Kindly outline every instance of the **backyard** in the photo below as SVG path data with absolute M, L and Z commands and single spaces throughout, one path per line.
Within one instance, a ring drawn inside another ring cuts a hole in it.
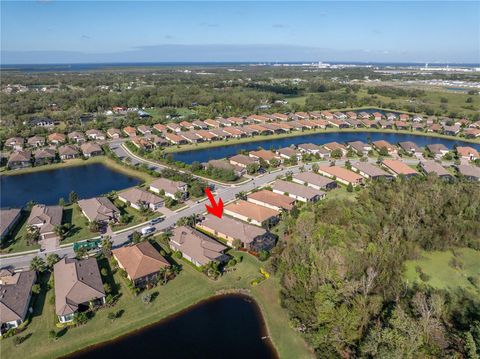
M 53 288 L 47 292 L 45 300 L 37 300 L 32 320 L 25 332 L 19 335 L 29 338 L 16 347 L 12 338 L 4 340 L 1 347 L 1 354 L 25 358 L 49 358 L 58 357 L 97 343 L 109 340 L 155 322 L 225 290 L 248 289 L 261 308 L 271 337 L 281 357 L 290 358 L 307 358 L 312 356 L 301 336 L 291 329 L 285 311 L 280 307 L 279 292 L 279 284 L 276 278 L 271 277 L 259 285 L 253 287 L 249 282 L 258 277 L 261 264 L 257 259 L 243 252 L 233 252 L 234 257 L 243 256 L 243 261 L 235 266 L 235 270 L 225 274 L 215 282 L 188 265 L 182 263 L 182 272 L 164 286 L 158 286 L 148 291 L 153 296 L 151 303 L 146 304 L 127 287 L 125 279 L 117 272 L 114 276 L 114 281 L 119 285 L 121 297 L 113 308 L 103 308 L 97 311 L 94 317 L 82 326 L 61 331 L 62 336 L 55 341 L 49 338 L 49 331 L 56 330 L 53 298 L 54 294 Z M 118 319 L 111 320 L 106 317 L 111 312 L 122 312 Z M 51 345 L 43 345 L 49 341 Z

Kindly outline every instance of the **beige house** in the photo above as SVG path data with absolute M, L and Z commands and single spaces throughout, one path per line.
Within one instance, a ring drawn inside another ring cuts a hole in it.
M 302 202 L 316 202 L 326 197 L 326 193 L 322 191 L 306 186 L 291 182 L 280 180 L 276 180 L 272 188 L 274 193 L 285 195 Z
M 185 198 L 187 196 L 188 186 L 187 184 L 181 181 L 175 181 L 165 178 L 159 178 L 150 184 L 149 190 L 158 194 L 163 190 L 166 196 L 175 199 L 175 195 L 178 191 L 182 194 L 182 198 Z
M 96 197 L 92 198 L 78 201 L 78 205 L 87 219 L 91 222 L 95 221 L 105 223 L 112 222 L 116 222 L 120 216 L 120 210 L 106 197 Z
M 12 328 L 16 328 L 24 322 L 28 313 L 32 290 L 32 287 L 35 283 L 36 279 L 36 275 L 35 271 L 28 271 L 16 272 L 6 269 L 0 269 L 0 333 L 2 334 Z
M 229 204 L 224 208 L 224 213 L 233 217 L 239 219 L 248 223 L 267 228 L 274 224 L 278 222 L 279 218 L 280 212 L 264 206 L 242 200 L 237 201 Z
M 95 258 L 90 258 L 83 260 L 64 258 L 54 265 L 55 306 L 56 313 L 60 323 L 73 322 L 75 313 L 86 310 L 92 306 L 96 306 L 105 304 L 105 293 L 100 273 L 97 262 Z
M 0 240 L 3 240 L 14 227 L 18 220 L 20 219 L 21 215 L 21 209 L 16 208 L 13 208 L 9 209 L 0 209 Z
M 247 198 L 247 202 L 249 202 L 270 208 L 279 212 L 283 210 L 290 211 L 294 207 L 295 203 L 295 199 L 288 196 L 271 191 L 267 190 L 261 190 L 256 192 L 251 193 Z
M 38 204 L 32 207 L 30 214 L 27 220 L 27 226 L 37 228 L 39 232 L 41 239 L 56 238 L 55 228 L 61 225 L 62 221 L 63 207 L 61 206 L 49 206 Z
M 95 143 L 90 142 L 86 142 L 81 145 L 80 148 L 84 156 L 88 158 L 101 155 L 103 152 L 102 148 L 97 144 Z
M 172 250 L 181 252 L 184 258 L 188 260 L 196 266 L 201 266 L 206 265 L 212 261 L 221 262 L 225 262 L 230 258 L 224 252 L 229 248 L 195 229 L 185 226 L 181 226 L 174 229 L 169 243 Z
M 361 175 L 344 168 L 337 166 L 320 166 L 318 173 L 323 175 L 327 177 L 335 179 L 339 182 L 346 185 L 352 184 L 353 187 L 360 185 L 364 183 L 364 179 Z
M 155 211 L 162 207 L 164 203 L 163 199 L 143 189 L 133 187 L 123 191 L 118 194 L 118 199 L 123 202 L 128 204 L 132 207 L 140 211 L 144 205 L 151 210 Z
M 301 172 L 293 175 L 292 180 L 295 183 L 308 186 L 316 190 L 328 190 L 338 187 L 335 181 L 331 179 L 312 172 Z
M 134 245 L 121 247 L 112 251 L 113 256 L 118 263 L 119 267 L 124 270 L 127 274 L 128 279 L 130 279 L 136 287 L 144 287 L 150 283 L 154 282 L 158 279 L 158 275 L 161 269 L 170 267 L 170 264 L 147 240 Z

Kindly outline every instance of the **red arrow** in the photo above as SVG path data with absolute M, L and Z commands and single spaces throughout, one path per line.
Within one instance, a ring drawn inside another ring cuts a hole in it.
M 206 204 L 207 211 L 212 214 L 220 218 L 222 217 L 223 211 L 223 202 L 221 198 L 220 197 L 217 204 L 209 188 L 206 188 L 205 191 L 209 200 L 210 200 L 211 206 L 210 206 Z

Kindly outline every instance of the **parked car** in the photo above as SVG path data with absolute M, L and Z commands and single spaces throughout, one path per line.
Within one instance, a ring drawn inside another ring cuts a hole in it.
M 159 218 L 155 218 L 151 220 L 150 221 L 150 225 L 154 225 L 159 223 L 163 221 L 165 219 L 162 217 L 157 217 Z
M 156 231 L 156 228 L 152 226 L 148 226 L 141 229 L 141 234 L 144 236 L 146 236 Z

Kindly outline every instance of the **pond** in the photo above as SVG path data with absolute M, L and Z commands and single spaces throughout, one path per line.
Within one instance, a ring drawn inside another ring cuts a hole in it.
M 32 200 L 38 203 L 50 205 L 58 204 L 59 199 L 63 198 L 68 201 L 69 193 L 72 191 L 76 192 L 80 198 L 89 198 L 107 193 L 113 190 L 119 190 L 137 185 L 142 182 L 138 178 L 129 176 L 114 170 L 101 163 L 97 163 L 80 166 L 62 168 L 51 170 L 34 172 L 16 175 L 0 176 L 0 207 L 22 207 L 28 202 Z
M 260 311 L 255 302 L 243 295 L 230 295 L 211 298 L 176 315 L 160 322 L 112 341 L 89 348 L 68 357 L 78 359 L 142 358 L 146 359 L 153 358 L 207 358 L 211 359 L 238 358 L 278 358 L 276 352 L 269 340 Z
M 411 141 L 422 147 L 429 144 L 440 143 L 451 149 L 455 145 L 462 145 L 474 147 L 480 150 L 480 144 L 476 144 L 466 143 L 459 140 L 455 140 L 425 136 L 395 133 L 363 132 L 327 132 L 284 138 L 268 140 L 267 136 L 265 140 L 260 141 L 210 148 L 173 153 L 174 160 L 183 162 L 189 164 L 196 161 L 201 162 L 206 162 L 212 159 L 219 159 L 232 156 L 243 150 L 249 151 L 258 149 L 260 147 L 265 149 L 278 148 L 310 142 L 320 145 L 330 142 L 335 142 L 344 143 L 358 140 L 364 142 L 374 141 L 383 139 L 393 144 L 404 141 Z

